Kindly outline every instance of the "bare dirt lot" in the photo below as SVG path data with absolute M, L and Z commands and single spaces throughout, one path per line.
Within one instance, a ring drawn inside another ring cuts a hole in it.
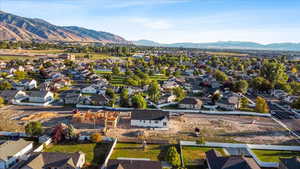
M 205 141 L 228 142 L 257 143 L 258 144 L 295 144 L 295 138 L 292 136 L 278 124 L 269 118 L 245 116 L 229 116 L 215 115 L 193 114 L 187 114 L 179 118 L 172 118 L 170 121 L 170 129 L 166 131 L 159 131 L 155 130 L 131 128 L 130 125 L 130 119 L 121 118 L 118 125 L 118 128 L 110 129 L 106 135 L 126 139 L 136 138 L 136 133 L 144 132 L 146 138 L 161 140 L 198 140 L 199 138 L 195 137 L 194 132 L 196 127 L 200 128 L 200 133 L 205 136 Z M 42 122 L 45 127 L 50 128 L 60 123 L 65 123 L 67 124 L 71 122 L 71 108 L 62 108 L 58 107 L 44 108 L 20 106 L 8 106 L 1 109 L 0 115 L 2 116 L 2 121 L 8 121 L 7 123 L 3 123 L 3 128 L 13 131 L 22 131 L 27 121 L 20 120 L 25 117 L 43 112 L 55 112 L 57 115 L 43 119 L 37 119 Z M 81 131 L 95 131 L 94 127 L 87 129 L 81 126 L 73 125 Z M 101 129 L 97 126 L 96 126 L 96 131 Z
M 265 144 L 287 144 L 294 143 L 294 138 L 286 131 L 279 125 L 269 118 L 254 117 L 246 116 L 229 116 L 211 115 L 193 114 L 189 114 L 179 118 L 175 118 L 171 119 L 170 124 L 170 129 L 167 131 L 158 131 L 143 129 L 131 129 L 127 123 L 129 123 L 129 120 L 120 121 L 119 128 L 115 129 L 109 131 L 108 135 L 117 137 L 122 138 L 127 138 L 134 137 L 134 133 L 138 131 L 144 131 L 146 138 L 158 139 L 179 140 L 177 139 L 186 140 L 196 140 L 200 139 L 194 136 L 194 130 L 196 127 L 200 128 L 201 134 L 205 136 L 206 141 L 236 142 L 248 143 Z

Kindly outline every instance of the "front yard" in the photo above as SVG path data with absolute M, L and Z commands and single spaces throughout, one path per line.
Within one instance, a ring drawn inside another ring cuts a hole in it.
M 288 158 L 296 156 L 300 157 L 300 152 L 294 151 L 283 151 L 267 150 L 252 150 L 261 161 L 266 162 L 279 162 L 279 158 Z
M 88 143 L 90 144 L 66 144 L 54 145 L 50 145 L 49 148 L 46 149 L 45 152 L 55 152 L 72 153 L 80 151 L 84 153 L 85 153 L 86 159 L 86 164 L 90 164 L 92 166 L 99 167 L 103 162 L 105 160 L 106 154 L 109 150 L 111 146 L 111 144 L 109 143 L 96 143 L 98 144 L 92 143 Z
M 113 153 L 111 157 L 111 159 L 124 158 L 144 158 L 153 160 L 157 161 L 161 161 L 164 160 L 164 154 L 166 153 L 167 149 L 168 146 L 159 145 L 155 144 L 148 144 L 145 149 L 144 149 L 142 144 L 124 143 L 118 143 L 115 148 Z

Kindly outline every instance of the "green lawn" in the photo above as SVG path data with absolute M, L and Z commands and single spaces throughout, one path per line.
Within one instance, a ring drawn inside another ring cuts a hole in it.
M 261 161 L 266 162 L 279 162 L 279 158 L 288 158 L 296 156 L 300 157 L 300 152 L 292 151 L 282 151 L 266 150 L 252 150 Z
M 89 163 L 94 166 L 99 166 L 105 159 L 106 153 L 108 152 L 111 145 L 108 143 L 100 143 L 96 144 L 93 143 L 89 144 L 83 144 L 65 145 L 53 145 L 46 149 L 45 151 L 48 152 L 58 152 L 71 153 L 80 151 L 86 154 L 86 163 Z
M 186 146 L 182 147 L 182 150 L 184 162 L 186 164 L 192 164 L 196 162 L 201 159 L 205 159 L 205 152 L 210 151 L 208 150 L 214 149 L 219 152 L 223 155 L 225 156 L 226 155 L 222 148 L 205 147 L 197 147 Z
M 160 145 L 148 144 L 146 149 L 145 151 L 142 147 L 142 144 L 136 144 L 122 143 L 118 143 L 115 148 L 113 153 L 111 157 L 111 159 L 115 159 L 123 157 L 124 158 L 145 158 L 157 161 L 159 160 L 163 160 L 164 159 L 164 155 L 167 149 L 167 146 L 163 147 L 165 146 Z
M 95 73 L 99 75 L 109 74 L 113 74 L 112 73 L 111 71 L 107 71 L 95 70 Z

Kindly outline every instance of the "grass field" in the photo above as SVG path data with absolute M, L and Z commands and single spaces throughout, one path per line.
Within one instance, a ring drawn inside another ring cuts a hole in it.
M 33 59 L 37 58 L 35 57 L 20 56 L 0 56 L 0 60 L 6 61 L 15 60 L 23 60 L 30 59 L 28 60 Z
M 201 159 L 205 159 L 205 152 L 209 151 L 210 150 L 214 149 L 219 152 L 223 155 L 226 155 L 222 148 L 203 147 L 195 147 L 186 146 L 182 147 L 182 148 L 184 163 L 187 164 L 192 164 L 197 162 L 197 160 Z
M 292 151 L 281 151 L 265 150 L 252 150 L 261 161 L 266 162 L 279 162 L 279 158 L 288 158 L 296 156 L 300 157 L 300 152 Z
M 108 152 L 111 145 L 107 143 L 100 143 L 96 144 L 92 143 L 93 144 L 84 144 L 66 145 L 53 145 L 46 149 L 45 151 L 48 152 L 58 152 L 71 153 L 80 151 L 86 154 L 86 163 L 89 163 L 94 166 L 99 166 L 105 160 L 105 156 L 107 152 Z
M 113 154 L 112 153 L 111 159 L 116 159 L 121 157 L 126 158 L 145 158 L 157 161 L 163 160 L 164 158 L 164 154 L 165 154 L 167 150 L 167 147 L 168 146 L 164 147 L 160 145 L 149 144 L 146 149 L 145 151 L 142 147 L 142 144 L 136 144 L 122 143 L 118 143 L 115 148 Z

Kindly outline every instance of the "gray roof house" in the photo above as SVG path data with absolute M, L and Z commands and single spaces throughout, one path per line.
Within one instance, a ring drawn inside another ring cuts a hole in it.
M 40 153 L 34 153 L 30 159 L 27 162 L 21 169 L 78 169 L 82 168 L 85 162 L 85 156 L 86 155 L 81 152 L 71 153 L 51 152 L 44 152 Z
M 187 98 L 183 99 L 183 100 L 179 102 L 178 107 L 184 109 L 201 109 L 201 108 L 203 104 L 203 103 L 200 99 L 194 98 Z
M 256 162 L 251 158 L 249 158 L 241 156 L 234 156 L 224 157 L 218 152 L 213 149 L 205 153 L 206 155 L 206 159 L 208 167 L 208 169 L 260 169 L 260 168 Z
M 12 100 L 16 100 L 21 99 L 26 97 L 26 93 L 20 90 L 19 91 L 17 90 L 4 90 L 0 92 L 0 97 L 1 97 L 6 101 L 4 102 L 11 103 L 14 101 Z
M 29 97 L 29 102 L 36 103 L 44 103 L 54 100 L 54 94 L 52 92 L 48 91 L 29 91 L 31 92 L 27 92 L 27 93 Z
M 104 169 L 162 169 L 162 165 L 159 161 L 141 160 L 109 160 L 106 168 Z
M 279 165 L 279 169 L 299 169 L 300 167 L 300 158 L 298 157 L 294 157 L 290 158 L 280 158 Z
M 26 141 L 22 139 L 21 139 L 17 141 L 7 141 L 1 144 L 0 147 L 0 169 L 5 169 L 9 168 L 14 165 L 19 161 L 25 158 L 28 153 L 32 150 L 33 146 L 33 142 L 29 141 Z

